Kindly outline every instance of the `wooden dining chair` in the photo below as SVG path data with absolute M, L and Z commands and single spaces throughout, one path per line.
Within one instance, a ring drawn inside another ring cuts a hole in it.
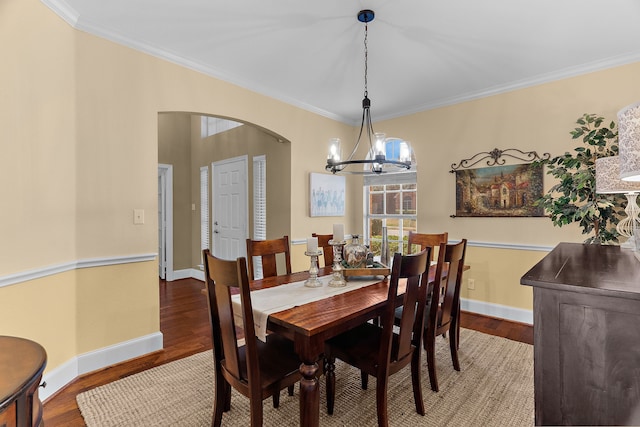
M 437 336 L 444 335 L 449 331 L 449 343 L 452 362 L 455 370 L 460 371 L 460 367 L 458 355 L 459 339 L 460 305 L 460 291 L 464 267 L 467 240 L 463 239 L 460 243 L 454 244 L 441 245 L 440 250 L 443 256 L 439 256 L 431 299 L 428 303 L 424 331 L 423 343 L 427 354 L 427 363 L 431 387 L 435 392 L 439 390 L 436 372 L 435 353 L 435 340 Z M 448 272 L 444 280 L 436 280 L 444 276 L 444 265 L 448 265 Z M 439 300 L 433 297 L 440 294 Z
M 332 266 L 334 258 L 333 255 L 333 246 L 329 245 L 329 241 L 333 239 L 333 234 L 320 235 L 312 232 L 312 237 L 318 237 L 318 246 L 323 249 L 323 257 L 325 266 Z
M 223 412 L 230 411 L 231 395 L 231 386 L 250 400 L 251 427 L 262 426 L 263 416 L 262 401 L 272 395 L 273 407 L 278 407 L 280 391 L 285 388 L 289 388 L 289 394 L 293 395 L 293 386 L 301 377 L 299 370 L 300 360 L 294 350 L 293 342 L 276 334 L 268 335 L 266 343 L 258 340 L 255 335 L 255 331 L 246 261 L 243 256 L 235 261 L 222 260 L 213 256 L 207 248 L 203 252 L 204 258 L 206 285 L 212 335 L 215 372 L 215 395 L 212 425 L 216 427 L 221 425 Z M 231 297 L 235 292 L 240 294 L 244 335 L 244 344 L 239 346 L 237 336 Z
M 284 254 L 284 258 L 286 274 L 291 274 L 292 270 L 291 265 L 289 239 L 286 235 L 281 238 L 261 241 L 248 239 L 246 240 L 249 275 L 250 280 L 255 280 L 254 262 L 253 257 L 257 256 L 261 257 L 262 265 L 262 274 L 264 278 L 278 275 L 276 254 Z
M 325 345 L 325 364 L 327 403 L 327 413 L 332 414 L 334 409 L 335 391 L 335 359 L 337 358 L 361 370 L 361 381 L 363 390 L 367 388 L 369 375 L 376 377 L 376 401 L 378 426 L 388 426 L 387 393 L 388 377 L 410 364 L 411 368 L 413 389 L 416 411 L 421 415 L 425 414 L 420 378 L 420 368 L 421 340 L 424 323 L 424 311 L 426 299 L 430 248 L 417 254 L 403 256 L 399 253 L 394 254 L 387 301 L 379 323 L 365 323 L 327 341 Z M 404 310 L 398 331 L 394 332 L 394 316 L 397 299 L 398 281 L 402 278 L 407 278 L 406 291 L 403 297 L 403 305 L 411 308 Z
M 418 246 L 420 251 L 427 247 L 431 248 L 430 262 L 433 261 L 436 254 L 435 249 L 438 248 L 441 243 L 448 243 L 448 232 L 436 234 L 415 233 L 410 230 L 408 238 L 408 244 L 407 253 L 409 254 L 413 253 L 413 247 Z

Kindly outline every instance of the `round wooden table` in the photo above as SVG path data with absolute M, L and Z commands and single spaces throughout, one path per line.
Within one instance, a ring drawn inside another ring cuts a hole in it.
M 47 359 L 46 353 L 43 347 L 37 343 L 23 338 L 4 336 L 0 336 L 0 426 L 14 427 L 38 426 L 42 425 L 42 405 L 38 396 L 38 390 Z

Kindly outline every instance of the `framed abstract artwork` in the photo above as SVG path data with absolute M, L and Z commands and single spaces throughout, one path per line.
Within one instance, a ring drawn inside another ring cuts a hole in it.
M 344 216 L 345 212 L 345 177 L 331 174 L 314 173 L 310 173 L 310 217 L 329 216 Z

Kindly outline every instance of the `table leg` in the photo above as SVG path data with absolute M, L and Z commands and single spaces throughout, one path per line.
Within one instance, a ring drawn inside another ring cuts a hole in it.
M 318 366 L 317 362 L 309 363 L 304 362 L 300 366 L 300 372 L 302 376 L 300 383 L 300 426 L 307 427 L 319 427 L 320 393 L 319 384 L 317 376 Z

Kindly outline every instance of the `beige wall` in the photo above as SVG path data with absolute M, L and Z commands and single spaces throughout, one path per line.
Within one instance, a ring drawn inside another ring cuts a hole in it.
M 343 220 L 347 232 L 362 230 L 362 189 L 360 179 L 348 177 L 347 215 L 344 219 L 308 217 L 309 172 L 323 171 L 328 138 L 337 136 L 348 142 L 354 136 L 354 128 L 79 31 L 75 31 L 37 0 L 4 0 L 0 17 L 0 49 L 6 57 L 0 74 L 5 92 L 0 99 L 4 151 L 0 159 L 0 195 L 6 204 L 0 223 L 0 279 L 34 270 L 91 259 L 133 256 L 157 252 L 157 214 L 158 113 L 170 111 L 192 112 L 237 118 L 262 127 L 290 141 L 289 206 L 278 213 L 290 218 L 289 235 L 294 239 L 331 231 L 331 223 Z M 498 148 L 516 148 L 559 154 L 575 146 L 568 133 L 577 117 L 588 111 L 614 119 L 616 110 L 640 99 L 638 63 L 378 123 L 375 129 L 411 140 L 419 163 L 418 229 L 423 232 L 448 230 L 452 239 L 466 237 L 477 245 L 469 249 L 467 277 L 476 277 L 476 290 L 469 298 L 519 308 L 531 309 L 530 290 L 520 287 L 517 279 L 545 252 L 481 247 L 483 242 L 511 245 L 553 246 L 560 241 L 580 241 L 584 238 L 576 227 L 556 228 L 545 218 L 449 218 L 455 207 L 453 176 L 448 173 L 451 164 L 478 152 Z M 74 356 L 159 331 L 156 262 L 142 262 L 125 265 L 108 265 L 64 272 L 0 287 L 0 334 L 22 335 L 43 343 L 51 359 L 47 369 L 55 368 Z M 302 246 L 294 247 L 294 269 L 309 268 Z M 132 209 L 145 209 L 145 225 L 133 225 Z
M 0 70 L 4 90 L 0 103 L 4 139 L 0 173 L 0 195 L 7 205 L 0 220 L 0 280 L 14 283 L 13 276 L 23 277 L 15 283 L 0 287 L 0 333 L 28 337 L 44 344 L 49 356 L 47 373 L 77 356 L 159 331 L 157 262 L 140 262 L 123 265 L 113 264 L 113 259 L 157 252 L 157 214 L 158 112 L 183 111 L 242 118 L 291 140 L 291 163 L 314 157 L 318 162 L 306 162 L 305 170 L 296 170 L 296 176 L 322 167 L 324 146 L 303 147 L 301 143 L 312 133 L 327 141 L 331 135 L 351 136 L 350 127 L 96 37 L 73 29 L 38 0 L 5 0 L 0 15 L 0 47 L 7 63 Z M 290 235 L 303 235 L 306 231 L 304 201 L 292 202 Z M 107 265 L 57 273 L 82 261 L 98 259 Z M 145 224 L 133 225 L 133 209 L 145 210 Z M 302 183 L 291 190 L 303 194 L 306 187 Z M 31 280 L 34 271 L 45 276 Z M 283 171 L 292 182 L 292 171 Z
M 2 91 L 0 98 L 0 126 L 2 133 L 0 163 L 0 198 L 3 202 L 0 218 L 0 275 L 16 273 L 39 266 L 63 262 L 76 258 L 77 219 L 76 196 L 77 181 L 75 71 L 74 31 L 38 2 L 10 0 L 0 4 L 0 51 L 3 57 L 0 72 Z
M 186 113 L 164 113 L 158 115 L 158 163 L 163 164 L 173 165 L 173 266 L 174 270 L 184 269 L 192 266 L 191 252 L 194 236 L 192 232 L 193 224 L 198 222 L 193 217 L 191 206 L 192 200 L 191 147 L 191 115 Z M 194 240 L 198 244 L 199 240 Z

